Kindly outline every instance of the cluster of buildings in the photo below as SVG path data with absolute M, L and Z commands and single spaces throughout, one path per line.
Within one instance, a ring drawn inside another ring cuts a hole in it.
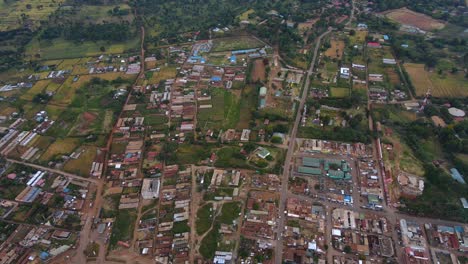
M 342 251 L 349 251 L 346 253 L 355 253 L 367 256 L 375 256 L 392 257 L 394 253 L 392 238 L 388 236 L 392 231 L 390 224 L 386 218 L 380 217 L 375 215 L 359 213 L 351 210 L 339 209 L 334 209 L 332 213 L 332 242 L 334 247 Z
M 319 205 L 314 205 L 311 201 L 295 198 L 288 198 L 286 204 L 286 216 L 287 220 L 284 232 L 280 234 L 283 238 L 283 260 L 290 261 L 295 261 L 301 263 L 314 263 L 315 256 L 322 255 L 325 253 L 325 241 L 324 236 L 326 227 L 325 208 Z
M 400 219 L 399 228 L 400 230 L 402 246 L 404 247 L 404 255 L 406 263 L 416 263 L 427 264 L 431 263 L 430 259 L 430 255 L 428 249 L 423 227 L 419 223 L 404 219 Z

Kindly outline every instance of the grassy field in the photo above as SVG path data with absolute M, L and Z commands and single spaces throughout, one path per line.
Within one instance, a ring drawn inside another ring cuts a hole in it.
M 463 97 L 468 96 L 468 83 L 464 78 L 462 73 L 452 74 L 448 73 L 444 73 L 441 75 L 435 72 L 430 72 L 425 69 L 423 64 L 406 63 L 405 68 L 410 77 L 412 83 L 415 88 L 417 96 L 424 96 L 428 89 L 430 89 L 433 96 L 438 97 Z
M 64 169 L 66 171 L 77 174 L 83 176 L 88 176 L 93 162 L 96 156 L 97 150 L 98 149 L 94 146 L 89 146 L 87 145 L 82 147 L 83 151 L 78 159 L 71 159 L 65 164 Z
M 157 84 L 161 81 L 163 80 L 175 78 L 177 72 L 176 71 L 176 67 L 174 66 L 171 66 L 167 67 L 161 67 L 161 70 L 158 72 L 154 72 L 150 80 L 149 79 L 149 84 Z
M 239 120 L 240 116 L 240 103 L 236 95 L 226 90 L 217 88 L 212 90 L 212 108 L 208 109 L 199 109 L 198 114 L 198 122 L 201 128 L 204 129 L 206 124 L 206 128 L 218 128 L 216 129 L 225 128 L 234 128 L 237 124 Z
M 234 220 L 238 218 L 241 211 L 241 207 L 242 207 L 240 202 L 231 202 L 227 203 L 224 203 L 221 210 L 221 213 L 217 219 L 218 220 L 223 224 L 232 225 Z
M 236 129 L 245 129 L 249 128 L 249 124 L 253 117 L 253 113 L 255 112 L 257 103 L 257 94 L 258 90 L 256 86 L 252 85 L 248 85 L 243 89 L 240 102 L 240 114 L 239 121 L 236 127 Z
M 108 73 L 88 75 L 81 76 L 77 82 L 73 82 L 74 76 L 69 76 L 58 90 L 51 100 L 51 104 L 55 105 L 64 106 L 68 106 L 73 100 L 78 89 L 95 77 L 106 80 L 114 80 L 119 77 L 126 79 L 131 79 L 136 77 L 133 75 L 127 75 L 121 72 L 108 72 Z
M 130 9 L 132 8 L 126 4 L 120 4 L 118 5 L 83 5 L 79 6 L 79 11 L 71 18 L 81 21 L 85 21 L 89 23 L 96 23 L 113 22 L 117 23 L 121 21 L 127 21 L 131 22 L 133 19 L 133 14 Z M 129 10 L 129 14 L 124 16 L 113 16 L 107 13 L 116 7 L 118 7 L 122 10 Z
M 331 96 L 332 97 L 336 97 L 340 98 L 349 96 L 350 94 L 350 90 L 349 88 L 345 88 L 334 87 L 330 88 Z
M 110 44 L 104 41 L 76 43 L 62 39 L 55 39 L 51 41 L 40 41 L 35 39 L 28 44 L 25 52 L 27 56 L 35 57 L 36 54 L 39 54 L 41 59 L 57 59 L 74 58 L 90 56 L 98 56 L 102 54 L 120 54 L 138 50 L 139 44 L 139 38 L 135 38 L 122 43 L 114 43 Z M 104 52 L 100 51 L 100 47 L 105 47 L 106 51 Z
M 127 209 L 123 210 L 118 210 L 118 214 L 113 226 L 109 244 L 111 249 L 114 249 L 116 246 L 118 241 L 127 241 L 131 239 L 133 235 L 134 223 L 137 217 L 137 213 L 135 209 Z
M 74 138 L 66 138 L 62 139 L 58 139 L 52 144 L 49 147 L 46 151 L 40 158 L 39 160 L 43 162 L 46 162 L 52 159 L 61 155 L 68 155 L 80 145 L 81 141 L 80 139 Z
M 217 152 L 218 157 L 215 163 L 216 166 L 221 167 L 229 167 L 233 168 L 236 167 L 240 168 L 244 168 L 248 166 L 245 159 L 240 153 L 240 147 L 224 147 Z
M 212 52 L 218 52 L 225 51 L 238 50 L 254 48 L 263 47 L 264 45 L 263 43 L 253 38 L 246 36 L 241 36 L 239 37 L 220 38 L 212 40 L 214 45 L 213 44 Z
M 203 234 L 209 230 L 212 224 L 213 217 L 212 216 L 214 212 L 211 211 L 213 207 L 213 203 L 208 203 L 203 206 L 199 208 L 197 212 L 196 227 L 196 231 L 198 235 L 202 235 Z
M 220 237 L 219 231 L 217 226 L 215 226 L 201 241 L 199 251 L 204 258 L 207 259 L 211 259 L 214 257 L 216 249 L 217 249 L 217 244 Z
M 179 164 L 195 164 L 199 163 L 202 159 L 208 159 L 211 153 L 211 148 L 206 146 L 182 144 L 177 150 L 177 160 Z

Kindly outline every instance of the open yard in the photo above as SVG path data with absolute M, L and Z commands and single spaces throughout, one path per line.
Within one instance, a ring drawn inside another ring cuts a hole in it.
M 430 72 L 425 69 L 423 64 L 406 63 L 405 68 L 410 77 L 412 83 L 415 88 L 416 94 L 418 96 L 424 96 L 428 89 L 430 89 L 433 96 L 438 97 L 463 97 L 468 96 L 468 82 L 464 78 L 462 73 L 452 74 L 448 73 L 444 73 L 441 75 L 435 72 Z
M 445 28 L 445 24 L 442 22 L 434 19 L 426 15 L 412 11 L 406 8 L 402 8 L 398 9 L 392 10 L 385 12 L 385 16 L 392 20 L 393 20 L 401 24 L 417 27 L 423 30 L 428 31 Z
M 264 44 L 256 39 L 248 36 L 242 36 L 238 37 L 234 37 L 222 38 L 214 39 L 213 41 L 213 45 L 212 52 L 228 51 L 235 50 L 241 50 L 245 49 L 258 48 L 264 46 Z

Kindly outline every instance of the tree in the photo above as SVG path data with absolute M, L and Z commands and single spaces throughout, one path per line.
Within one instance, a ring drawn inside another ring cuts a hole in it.
M 100 49 L 101 52 L 105 52 L 106 50 L 104 46 L 101 46 Z
M 351 247 L 348 245 L 347 244 L 344 248 L 344 252 L 347 254 L 350 254 L 351 252 Z

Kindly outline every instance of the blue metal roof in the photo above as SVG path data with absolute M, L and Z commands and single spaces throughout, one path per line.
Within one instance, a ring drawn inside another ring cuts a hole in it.
M 456 168 L 452 168 L 451 170 L 450 168 L 451 174 L 453 179 L 459 182 L 459 183 L 466 184 L 466 183 L 463 177 Z

